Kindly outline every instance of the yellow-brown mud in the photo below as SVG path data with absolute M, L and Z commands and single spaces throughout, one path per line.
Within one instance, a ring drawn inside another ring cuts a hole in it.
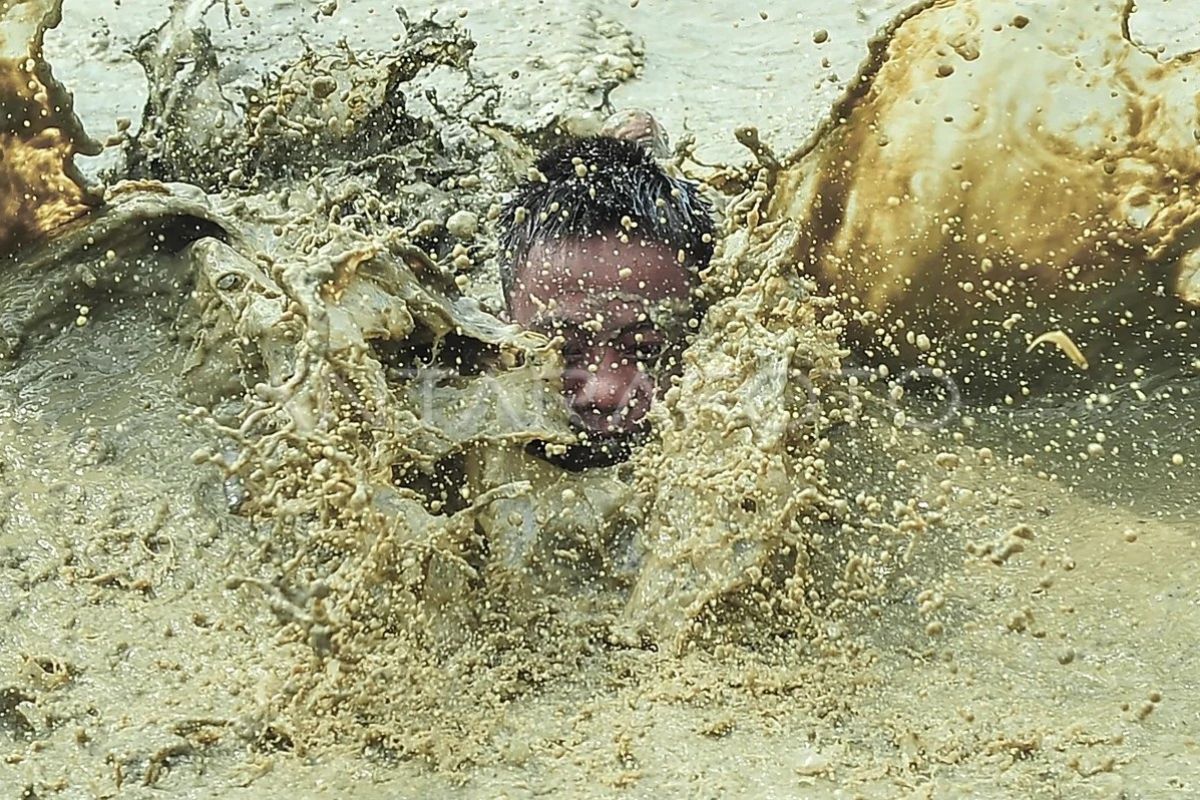
M 1059 7 L 1033 2 L 921 3 L 893 25 L 893 31 L 876 42 L 871 59 L 826 124 L 777 176 L 762 218 L 796 224 L 794 256 L 825 290 L 843 299 L 859 347 L 879 356 L 973 367 L 996 383 L 1014 383 L 1021 370 L 1047 356 L 1023 352 L 1038 335 L 1061 327 L 1094 358 L 1111 344 L 1116 328 L 1136 329 L 1127 317 L 1169 313 L 1163 294 L 1187 308 L 1200 304 L 1197 275 L 1200 214 L 1195 188 L 1200 183 L 1199 114 L 1195 99 L 1200 63 L 1192 53 L 1165 59 L 1131 41 L 1127 22 L 1135 7 L 1124 0 L 1105 0 L 1065 13 Z
M 71 95 L 55 80 L 42 54 L 44 33 L 61 20 L 61 0 L 0 3 L 0 154 L 0 220 L 0 252 L 7 252 L 23 242 L 42 237 L 64 223 L 84 213 L 98 202 L 95 192 L 86 186 L 73 160 L 76 154 L 95 155 L 100 146 L 88 138 L 71 110 Z
M 986 404 L 944 410 L 880 366 L 862 367 L 842 339 L 864 310 L 848 296 L 820 293 L 820 270 L 796 244 L 812 234 L 810 181 L 830 180 L 828 204 L 892 185 L 831 162 L 874 136 L 860 97 L 890 109 L 970 71 L 965 65 L 920 81 L 912 71 L 965 21 L 998 13 L 1008 26 L 970 64 L 982 81 L 1016 61 L 1048 83 L 1070 80 L 1090 63 L 1014 58 L 992 67 L 992 50 L 1078 46 L 1069 24 L 1041 25 L 1025 3 L 962 1 L 915 10 L 884 39 L 834 121 L 791 161 L 722 171 L 712 184 L 731 188 L 722 242 L 706 281 L 715 300 L 690 349 L 680 382 L 654 410 L 657 435 L 625 466 L 567 474 L 524 452 L 527 441 L 568 441 L 553 346 L 488 314 L 493 208 L 533 143 L 555 138 L 555 125 L 513 130 L 481 116 L 479 88 L 460 74 L 461 37 L 447 26 L 414 24 L 395 52 L 367 59 L 311 54 L 264 89 L 234 138 L 238 176 L 222 195 L 144 179 L 115 186 L 104 210 L 27 249 L 0 276 L 0 327 L 11 363 L 0 379 L 0 615 L 15 622 L 0 631 L 0 785 L 22 796 L 408 796 L 1097 797 L 1178 797 L 1195 790 L 1197 682 L 1188 659 L 1200 630 L 1196 581 L 1196 373 L 1098 386 L 1086 397 L 1005 415 Z M 957 253 L 956 270 L 991 253 L 987 241 L 956 242 L 929 219 L 948 219 L 935 191 L 908 220 L 933 238 L 901 242 L 879 208 L 875 223 L 844 206 L 864 245 L 834 225 L 823 253 L 894 255 L 897 269 L 919 270 Z M 1019 244 L 1032 259 L 1052 241 L 1103 273 L 1093 239 L 1008 192 L 954 212 L 984 225 L 1012 218 L 1044 226 Z M 226 180 L 193 137 L 136 140 L 138 170 L 191 169 Z M 296 150 L 305 169 L 280 175 L 278 131 L 298 127 L 330 147 L 362 150 L 308 174 L 319 150 Z M 1097 179 L 1067 146 L 1038 156 L 1066 180 L 1145 188 L 1131 165 Z M 944 156 L 921 105 L 877 120 L 914 126 L 904 144 L 914 164 Z M 1187 214 L 1166 203 L 1141 232 L 1165 254 L 1184 240 Z M 626 79 L 640 55 L 618 36 L 593 42 L 612 68 L 579 90 Z M 426 108 L 417 59 L 437 62 L 468 88 Z M 1109 290 L 1130 270 L 1172 278 L 1172 264 L 1143 250 L 1103 274 Z M 356 137 L 344 123 L 382 102 L 396 138 Z M 1088 36 L 1121 53 L 1122 15 L 1099 16 Z M 985 186 L 1018 156 L 954 170 Z M 1154 91 L 1167 68 L 1127 74 L 1125 95 Z M 1103 130 L 1126 115 L 1104 89 L 1093 111 Z M 1172 154 L 1184 139 L 1162 119 L 1159 150 Z

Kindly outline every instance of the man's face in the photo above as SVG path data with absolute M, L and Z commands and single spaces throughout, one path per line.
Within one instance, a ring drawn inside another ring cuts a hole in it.
M 692 276 L 679 262 L 673 249 L 662 243 L 610 235 L 533 245 L 526 262 L 516 267 L 510 310 L 514 323 L 562 339 L 564 360 L 563 391 L 576 426 L 602 437 L 631 435 L 645 428 L 644 419 L 659 386 L 675 365 L 692 312 Z

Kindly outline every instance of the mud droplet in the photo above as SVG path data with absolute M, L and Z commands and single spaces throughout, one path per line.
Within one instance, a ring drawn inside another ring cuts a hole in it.
M 459 210 L 450 216 L 446 223 L 446 230 L 457 238 L 464 240 L 473 238 L 478 230 L 478 216 L 472 212 L 465 210 Z
M 937 76 L 940 78 L 948 77 L 954 73 L 954 67 L 949 64 L 940 64 L 937 68 Z
M 312 81 L 310 88 L 313 96 L 319 99 L 323 99 L 329 96 L 335 92 L 337 88 L 337 83 L 335 79 L 329 76 L 319 76 Z
M 958 467 L 960 463 L 960 459 L 956 454 L 948 452 L 941 452 L 935 458 L 935 463 L 940 467 L 947 469 L 954 469 Z
M 815 44 L 822 44 L 828 41 L 829 36 L 828 31 L 824 29 L 820 29 L 813 33 L 812 40 Z
M 1020 524 L 1013 527 L 1008 533 L 1009 536 L 1027 540 L 1033 540 L 1035 536 L 1033 529 L 1028 525 Z
M 225 291 L 231 291 L 237 288 L 241 285 L 241 278 L 237 274 L 231 273 L 227 273 L 219 278 L 216 284 L 218 289 Z

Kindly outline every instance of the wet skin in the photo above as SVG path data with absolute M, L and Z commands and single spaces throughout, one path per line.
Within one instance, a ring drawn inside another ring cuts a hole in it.
M 515 323 L 563 340 L 563 395 L 571 412 L 573 424 L 597 440 L 627 437 L 643 432 L 649 407 L 676 361 L 692 310 L 691 295 L 695 278 L 678 262 L 674 249 L 659 242 L 611 235 L 534 244 L 525 262 L 516 269 L 510 312 Z

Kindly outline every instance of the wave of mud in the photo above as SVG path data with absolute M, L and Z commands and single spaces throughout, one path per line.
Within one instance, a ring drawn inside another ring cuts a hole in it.
M 248 101 L 224 95 L 205 35 L 172 19 L 139 48 L 152 86 L 146 121 L 126 150 L 127 173 L 91 215 L 23 254 L 2 276 L 7 355 L 20 365 L 103 314 L 143 308 L 146 335 L 166 348 L 171 383 L 188 398 L 194 464 L 219 475 L 229 515 L 199 490 L 194 519 L 215 531 L 189 551 L 200 571 L 179 564 L 157 575 L 164 519 L 123 521 L 117 568 L 84 574 L 90 586 L 146 593 L 179 572 L 177 604 L 221 608 L 219 624 L 197 609 L 193 627 L 213 630 L 195 687 L 238 687 L 209 711 L 163 722 L 149 710 L 137 736 L 109 718 L 86 728 L 83 683 L 111 686 L 101 660 L 85 668 L 32 655 L 0 691 L 0 732 L 48 747 L 112 794 L 135 784 L 186 793 L 206 782 L 204 760 L 221 761 L 224 789 L 304 786 L 300 771 L 349 751 L 405 791 L 477 780 L 481 795 L 527 779 L 550 791 L 666 782 L 671 763 L 701 759 L 715 775 L 765 741 L 772 758 L 752 778 L 770 791 L 929 788 L 941 770 L 1022 796 L 1054 796 L 1044 779 L 1112 790 L 1115 765 L 1147 738 L 1134 728 L 1162 703 L 1161 688 L 1140 699 L 1096 658 L 1097 688 L 1063 701 L 1072 676 L 1052 670 L 1076 661 L 1074 612 L 1104 602 L 1076 564 L 1127 590 L 1130 576 L 1110 563 L 1113 543 L 1068 545 L 1073 523 L 1091 513 L 969 438 L 970 425 L 930 433 L 906 424 L 903 410 L 861 389 L 888 371 L 848 369 L 841 343 L 847 327 L 900 306 L 976 301 L 952 279 L 852 299 L 817 265 L 867 263 L 910 278 L 934 261 L 978 269 L 989 258 L 1006 277 L 1017 259 L 1039 265 L 1036 275 L 1104 262 L 1105 289 L 1143 269 L 1190 298 L 1188 270 L 1155 271 L 1189 242 L 1191 155 L 1173 162 L 1175 193 L 1146 180 L 1148 155 L 1110 152 L 1112 166 L 1067 133 L 1029 176 L 1110 191 L 1075 190 L 1079 218 L 1028 219 L 1009 189 L 989 203 L 942 208 L 942 184 L 886 169 L 950 154 L 889 126 L 929 126 L 897 103 L 956 104 L 952 79 L 1010 77 L 986 60 L 994 50 L 1050 52 L 1076 29 L 1013 16 L 1014 3 L 927 3 L 893 26 L 815 144 L 784 160 L 744 130 L 760 165 L 722 170 L 707 189 L 726 208 L 723 243 L 705 280 L 715 299 L 690 348 L 682 380 L 653 411 L 656 437 L 625 466 L 568 474 L 524 453 L 526 442 L 570 440 L 557 392 L 555 348 L 493 316 L 496 202 L 540 145 L 597 122 L 589 117 L 500 125 L 496 86 L 470 70 L 471 42 L 456 25 L 402 19 L 404 34 L 392 53 L 312 52 L 270 76 Z M 599 73 L 566 90 L 584 108 L 636 73 L 640 56 L 627 36 L 597 37 Z M 1000 171 L 958 130 L 946 180 L 986 185 Z M 1038 665 L 1025 687 L 1062 701 L 1013 705 L 1000 687 L 1014 652 Z M 1131 233 L 1081 235 L 1098 209 L 1159 207 Z M 1181 121 L 1150 117 L 1157 154 L 1182 152 Z M 1128 122 L 1130 105 L 1108 106 L 1109 84 L 1096 83 L 1105 102 L 1088 105 L 1100 130 Z M 33 768 L 19 776 L 31 797 L 75 790 Z M 1007 112 L 1037 106 L 988 99 L 978 125 L 1017 125 Z M 1185 553 L 1187 536 L 1165 524 L 1151 527 L 1163 554 Z M 955 703 L 926 718 L 906 692 L 946 693 Z M 1022 57 L 1023 68 L 1063 78 L 1087 67 Z M 1176 80 L 1186 61 L 1137 73 L 1122 84 Z M 46 566 L 35 587 L 82 569 L 73 561 Z M 954 34 L 963 26 L 1007 38 L 996 47 Z M 338 762 L 321 781 L 349 783 L 357 761 Z M 894 285 L 847 266 L 856 288 Z M 84 435 L 85 452 L 105 461 L 104 435 Z M 951 73 L 918 78 L 931 62 L 958 58 Z M 179 519 L 168 528 L 181 540 L 202 539 Z M 1178 696 L 1184 679 L 1156 674 Z M 1122 529 L 1143 523 L 1110 509 Z M 30 749 L 8 765 L 40 763 Z M 1038 605 L 1056 587 L 1059 606 Z
M 1037 2 L 920 3 L 876 42 L 868 64 L 824 128 L 783 167 L 761 217 L 797 225 L 793 252 L 825 290 L 842 299 L 858 347 L 877 359 L 953 367 L 968 380 L 1015 393 L 1047 371 L 1074 370 L 1068 357 L 1027 352 L 1043 333 L 1061 330 L 1080 348 L 1075 363 L 1091 370 L 1090 382 L 1114 378 L 1113 362 L 1135 362 L 1133 341 L 1148 338 L 1194 355 L 1195 342 L 1172 327 L 1194 327 L 1200 298 L 1200 122 L 1194 92 L 1200 69 L 1195 52 L 1164 59 L 1132 42 L 1128 31 L 1133 2 L 1106 0 L 1069 13 Z M 1164 349 L 1151 349 L 1141 360 L 1163 362 Z
M 29 3 L 14 2 L 0 5 L 0 142 L 0 220 L 0 254 L 12 249 L 17 243 L 39 237 L 79 215 L 99 200 L 86 186 L 73 161 L 75 154 L 96 155 L 101 146 L 87 137 L 71 109 L 70 95 L 55 79 L 42 54 L 45 31 L 61 21 L 61 4 Z

